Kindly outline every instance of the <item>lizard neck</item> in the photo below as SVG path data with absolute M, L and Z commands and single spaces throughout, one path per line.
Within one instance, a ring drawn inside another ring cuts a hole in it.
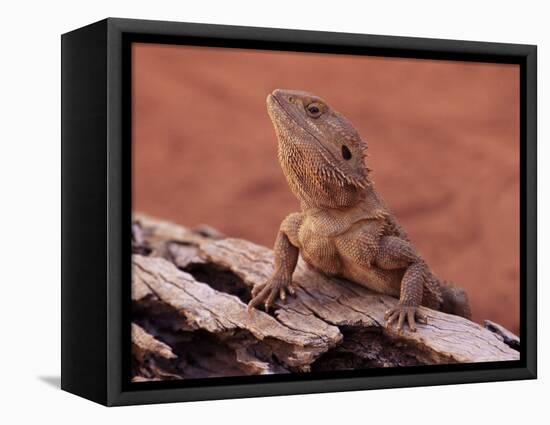
M 310 204 L 304 200 L 300 201 L 302 211 L 307 215 L 313 217 L 328 216 L 332 217 L 345 216 L 349 218 L 353 221 L 364 219 L 372 219 L 379 218 L 387 214 L 387 209 L 377 194 L 372 183 L 373 182 L 369 182 L 358 199 L 354 204 L 343 207 L 327 207 Z

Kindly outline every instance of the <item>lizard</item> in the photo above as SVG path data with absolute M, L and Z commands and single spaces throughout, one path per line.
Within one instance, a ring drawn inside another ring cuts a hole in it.
M 367 144 L 348 120 L 319 97 L 304 91 L 276 89 L 267 96 L 267 110 L 273 125 L 278 142 L 278 159 L 290 189 L 299 201 L 301 211 L 289 214 L 282 222 L 275 241 L 273 274 L 265 283 L 254 285 L 248 307 L 249 311 L 263 304 L 267 312 L 279 298 L 283 303 L 288 295 L 297 293 L 292 278 L 299 256 L 311 267 L 325 275 L 341 277 L 379 293 L 399 298 L 399 302 L 385 312 L 385 324 L 387 328 L 395 325 L 400 333 L 408 326 L 411 331 L 416 331 L 416 323 L 427 323 L 427 315 L 418 307 L 422 306 L 470 318 L 471 311 L 465 290 L 436 277 L 425 261 L 418 253 L 407 234 L 375 189 L 367 162 Z

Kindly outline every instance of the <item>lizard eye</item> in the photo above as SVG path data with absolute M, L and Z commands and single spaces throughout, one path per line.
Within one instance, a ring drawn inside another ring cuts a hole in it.
M 343 145 L 342 146 L 341 150 L 343 159 L 348 160 L 352 158 L 352 156 L 351 152 L 347 146 Z
M 317 104 L 313 103 L 311 104 L 309 104 L 306 108 L 308 115 L 314 118 L 318 118 L 321 114 L 321 110 Z

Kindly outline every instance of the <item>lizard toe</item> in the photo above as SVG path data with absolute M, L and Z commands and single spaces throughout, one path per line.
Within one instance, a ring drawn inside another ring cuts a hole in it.
M 419 311 L 417 307 L 414 306 L 398 305 L 386 311 L 385 315 L 386 327 L 389 328 L 396 322 L 397 322 L 396 330 L 400 333 L 404 331 L 407 326 L 412 333 L 417 331 L 416 323 L 427 323 L 427 318 L 425 314 Z

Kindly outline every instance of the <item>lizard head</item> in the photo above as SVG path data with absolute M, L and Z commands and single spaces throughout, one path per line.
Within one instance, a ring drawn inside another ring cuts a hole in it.
M 277 89 L 267 96 L 267 108 L 278 139 L 279 160 L 290 187 L 299 200 L 309 206 L 316 207 L 342 208 L 356 204 L 361 198 L 365 187 L 369 185 L 368 170 L 365 164 L 366 144 L 346 118 L 333 109 L 322 99 L 307 92 Z

